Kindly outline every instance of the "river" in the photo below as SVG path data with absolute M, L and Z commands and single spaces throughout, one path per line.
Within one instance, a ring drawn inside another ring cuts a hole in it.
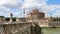
M 57 28 L 42 28 L 41 32 L 43 32 L 40 34 L 60 34 L 60 28 L 59 27 Z

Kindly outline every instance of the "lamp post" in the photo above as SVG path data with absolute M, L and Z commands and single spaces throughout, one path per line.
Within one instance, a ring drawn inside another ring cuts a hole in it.
M 51 16 L 51 22 L 52 20 L 52 14 L 50 14 Z
M 24 16 L 23 14 L 24 22 L 26 22 L 25 15 L 25 9 L 23 9 L 23 12 Z
M 57 17 L 57 21 L 59 21 L 58 16 Z

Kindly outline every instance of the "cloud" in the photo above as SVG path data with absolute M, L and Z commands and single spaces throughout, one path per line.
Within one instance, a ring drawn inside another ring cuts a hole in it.
M 9 17 L 11 12 L 10 13 L 10 9 L 2 7 L 0 7 L 0 16 L 2 16 Z
M 49 11 L 53 10 L 54 6 L 48 6 L 46 3 L 47 0 L 26 0 L 22 7 L 23 9 L 27 9 L 28 11 L 29 7 L 31 9 L 35 9 L 36 8 L 45 13 L 48 11 Z
M 9 0 L 0 0 L 0 4 L 3 4 L 7 2 Z
M 37 6 L 41 4 L 41 3 L 45 3 L 47 1 L 45 0 L 25 0 L 25 2 L 22 7 L 25 8 L 25 7 L 28 8 Z
M 19 13 L 21 13 L 16 10 L 19 9 L 20 10 L 21 5 L 22 7 L 22 0 L 1 0 L 0 3 L 0 15 L 3 16 L 1 15 L 5 16 L 9 16 L 11 12 L 15 15 Z M 17 9 L 14 11 L 12 10 Z M 15 13 L 15 11 L 16 11 L 16 12 Z
M 10 16 L 8 15 L 12 12 L 14 15 L 15 16 L 21 15 L 22 17 L 23 13 L 24 12 L 22 12 L 24 8 L 26 12 L 26 14 L 30 12 L 32 11 L 30 10 L 37 8 L 35 9 L 39 9 L 40 12 L 44 12 L 46 15 L 47 17 L 49 15 L 50 17 L 49 13 L 50 11 L 50 13 L 56 10 L 56 12 L 52 15 L 55 16 L 53 15 L 58 15 L 59 17 L 60 13 L 59 15 L 60 7 L 60 5 L 55 4 L 57 5 L 49 5 L 45 2 L 47 2 L 47 0 L 1 0 L 0 3 L 0 15 Z
M 36 8 L 40 10 L 40 8 L 45 10 L 47 8 L 45 7 L 49 7 L 48 6 L 46 3 L 47 0 L 25 0 L 25 2 L 22 6 L 21 8 L 27 10 L 27 11 L 31 11 L 31 10 Z
M 3 6 L 9 8 L 20 8 L 22 6 L 22 2 L 18 0 L 10 0 L 8 1 L 1 6 Z
M 59 11 L 58 10 L 60 9 L 60 5 L 55 4 L 57 5 L 49 5 L 45 2 L 47 2 L 47 0 L 25 0 L 25 2 L 22 7 L 24 9 L 28 9 L 26 10 L 32 9 L 36 9 L 34 8 L 40 9 L 38 10 L 45 13 L 45 14 L 50 16 L 49 12 L 50 13 L 54 14 L 51 16 L 57 15 L 57 12 L 59 15 Z

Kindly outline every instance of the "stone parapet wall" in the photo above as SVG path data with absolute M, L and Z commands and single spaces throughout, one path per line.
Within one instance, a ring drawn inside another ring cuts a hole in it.
M 51 21 L 53 22 L 49 22 L 49 26 L 51 26 L 60 27 L 60 21 Z
M 0 34 L 30 34 L 31 32 L 31 24 L 27 23 L 18 23 L 20 24 L 16 23 L 18 24 L 8 24 L 0 25 Z

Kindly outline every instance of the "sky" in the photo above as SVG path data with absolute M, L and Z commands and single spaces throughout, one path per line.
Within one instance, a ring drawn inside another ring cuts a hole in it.
M 23 17 L 24 16 L 23 11 L 24 9 L 25 11 L 25 15 L 28 13 L 30 13 L 32 9 L 39 9 L 40 12 L 44 12 L 45 13 L 45 17 L 51 17 L 49 16 L 58 17 L 56 16 L 60 17 L 60 0 L 0 0 L 0 16 L 10 17 L 10 13 L 13 13 L 13 16 L 16 17 Z

